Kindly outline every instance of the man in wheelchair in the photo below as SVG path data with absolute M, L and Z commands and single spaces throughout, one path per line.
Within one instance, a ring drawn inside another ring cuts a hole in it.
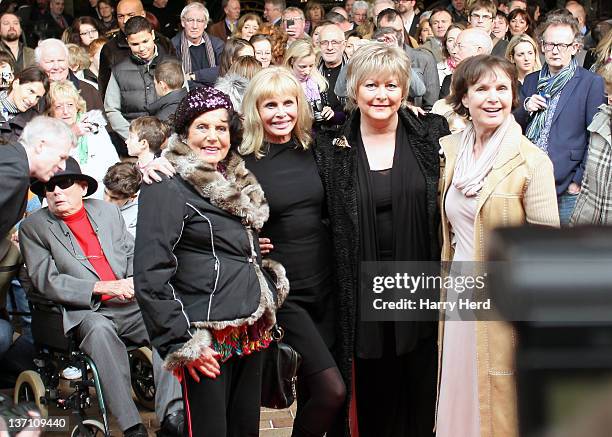
M 46 298 L 62 305 L 64 334 L 72 330 L 79 342 L 80 350 L 89 355 L 96 365 L 108 407 L 117 420 L 125 436 L 148 436 L 131 393 L 130 370 L 125 342 L 135 345 L 148 345 L 149 340 L 138 305 L 134 298 L 132 271 L 134 242 L 125 225 L 119 209 L 113 205 L 97 199 L 82 199 L 97 191 L 96 179 L 82 173 L 78 164 L 73 158 L 68 158 L 65 169 L 54 176 L 47 182 L 34 182 L 30 188 L 33 192 L 46 198 L 48 205 L 25 219 L 20 228 L 19 243 L 33 287 Z M 165 436 L 182 435 L 182 397 L 179 383 L 170 373 L 162 369 L 162 361 L 154 350 L 153 361 L 156 386 L 156 412 L 162 426 L 160 434 Z

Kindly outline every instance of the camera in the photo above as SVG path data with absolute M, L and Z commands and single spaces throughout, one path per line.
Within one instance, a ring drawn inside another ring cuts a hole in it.
M 0 89 L 8 89 L 12 82 L 14 77 L 12 72 L 8 71 L 2 71 L 0 75 Z
M 285 22 L 287 27 L 290 27 L 294 25 L 295 24 L 295 20 L 291 19 L 287 19 Z
M 311 104 L 313 110 L 314 120 L 316 122 L 320 122 L 324 121 L 324 118 L 322 114 L 323 106 L 323 102 L 319 99 L 314 101 Z

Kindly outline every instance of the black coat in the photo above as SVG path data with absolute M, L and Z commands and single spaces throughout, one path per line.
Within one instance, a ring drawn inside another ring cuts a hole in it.
M 359 112 L 355 111 L 344 125 L 343 137 L 325 133 L 316 138 L 314 149 L 315 155 L 325 190 L 333 237 L 338 293 L 337 333 L 338 345 L 336 361 L 350 392 L 357 308 L 358 270 L 360 255 L 357 179 L 357 168 L 358 162 L 357 147 L 360 124 Z M 443 117 L 431 114 L 418 118 L 407 110 L 401 109 L 399 113 L 403 125 L 407 126 L 409 141 L 426 181 L 428 228 L 431 254 L 440 254 L 439 235 L 440 214 L 438 202 L 438 190 L 440 167 L 439 138 L 449 134 L 448 124 Z M 329 435 L 348 435 L 348 422 L 345 415 L 344 428 Z
M 130 56 L 131 52 L 124 33 L 120 32 L 104 45 L 100 54 L 100 62 L 98 78 L 99 90 L 103 100 L 106 92 L 106 88 L 110 79 L 111 74 L 117 64 Z M 169 39 L 157 32 L 155 40 L 158 47 L 158 56 L 168 55 L 176 56 L 176 52 L 173 45 Z
M 158 118 L 163 121 L 168 121 L 175 113 L 180 102 L 187 93 L 186 88 L 180 88 L 182 89 L 172 91 L 168 94 L 160 98 L 148 107 L 149 114 Z
M 275 323 L 276 308 L 286 297 L 288 285 L 282 266 L 271 261 L 264 262 L 264 267 L 271 269 L 277 285 L 260 269 L 262 264 L 257 235 L 259 230 L 267 218 L 269 210 L 262 190 L 255 178 L 246 168 L 242 159 L 235 153 L 227 160 L 227 169 L 225 178 L 211 166 L 202 162 L 189 147 L 173 136 L 165 154 L 177 171 L 177 176 L 152 185 L 144 186 L 139 198 L 138 229 L 135 248 L 134 279 L 136 294 L 152 343 L 166 360 L 166 367 L 171 368 L 180 366 L 203 345 L 210 345 L 210 329 L 217 330 L 230 326 L 239 327 L 262 319 L 268 327 Z
M 22 145 L 17 143 L 12 144 L 0 144 L 0 238 L 4 238 L 15 224 L 22 218 L 26 208 L 29 185 L 29 171 L 28 158 Z
M 19 139 L 27 123 L 39 114 L 35 108 L 30 108 L 29 110 L 16 114 L 10 121 L 0 121 L 0 137 L 5 143 L 15 142 Z

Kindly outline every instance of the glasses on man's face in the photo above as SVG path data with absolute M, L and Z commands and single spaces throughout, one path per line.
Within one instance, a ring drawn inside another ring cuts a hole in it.
M 344 41 L 340 41 L 332 40 L 331 41 L 325 40 L 321 40 L 320 39 L 319 44 L 322 47 L 326 47 L 330 46 L 334 48 L 338 48 L 343 42 Z
M 283 19 L 283 21 L 287 26 L 291 26 L 295 24 L 296 21 L 301 21 L 305 19 L 303 18 L 298 16 L 298 17 L 289 18 Z
M 544 51 L 550 52 L 556 49 L 560 52 L 564 52 L 574 45 L 574 43 L 554 43 L 550 42 L 542 41 L 542 46 Z
M 470 16 L 472 20 L 479 21 L 489 21 L 493 19 L 492 15 L 485 14 L 483 15 L 475 13 L 472 13 Z
M 85 36 L 96 37 L 98 34 L 98 30 L 94 29 L 91 30 L 82 32 L 79 33 L 79 35 L 83 37 Z
M 55 191 L 55 188 L 58 187 L 64 190 L 69 188 L 75 183 L 75 179 L 70 177 L 60 178 L 53 179 L 45 183 L 44 187 L 47 192 L 51 192 Z
M 192 25 L 197 23 L 199 25 L 203 25 L 207 21 L 203 19 L 187 18 L 186 18 L 184 19 L 185 23 Z

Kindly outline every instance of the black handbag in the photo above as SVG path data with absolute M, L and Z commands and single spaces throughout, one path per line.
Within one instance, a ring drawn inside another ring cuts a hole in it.
M 274 325 L 270 332 L 273 340 L 264 352 L 262 371 L 262 388 L 261 405 L 268 408 L 281 409 L 287 408 L 292 405 L 296 398 L 296 387 L 297 373 L 301 360 L 301 355 L 289 345 L 282 342 L 284 331 L 280 326 Z

